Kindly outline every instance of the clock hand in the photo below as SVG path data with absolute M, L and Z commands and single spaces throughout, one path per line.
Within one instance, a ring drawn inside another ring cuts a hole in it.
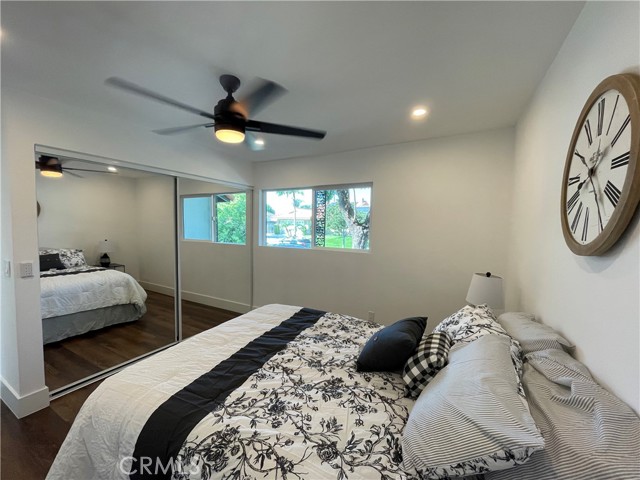
M 589 169 L 589 168 L 586 162 L 585 158 L 580 155 L 578 155 L 580 159 L 583 164 L 587 169 L 588 171 Z
M 600 149 L 601 143 L 601 139 L 599 139 L 598 149 L 597 152 L 597 156 L 596 160 L 594 164 L 594 169 L 598 166 L 604 157 L 605 155 L 605 151 L 603 150 L 602 152 Z M 605 149 L 606 151 L 606 146 Z
M 585 180 L 579 183 L 577 187 L 577 190 L 580 191 L 583 186 L 588 180 L 589 179 L 585 179 Z
M 593 190 L 596 205 L 597 209 L 599 223 L 601 232 L 603 229 L 602 219 L 598 199 L 598 195 L 597 195 L 595 186 L 591 175 L 590 174 L 588 179 L 589 179 L 591 183 Z

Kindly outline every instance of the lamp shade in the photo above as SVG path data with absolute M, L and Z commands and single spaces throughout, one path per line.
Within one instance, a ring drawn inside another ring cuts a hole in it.
M 486 304 L 493 309 L 503 309 L 504 306 L 502 278 L 488 273 L 473 273 L 466 300 L 469 304 L 476 305 Z
M 100 241 L 98 247 L 98 252 L 101 253 L 111 253 L 115 252 L 113 243 L 108 241 L 107 239 Z

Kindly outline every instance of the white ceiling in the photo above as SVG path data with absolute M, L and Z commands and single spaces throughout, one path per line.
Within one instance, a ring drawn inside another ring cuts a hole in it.
M 12 2 L 2 1 L 2 87 L 15 88 L 127 120 L 143 131 L 200 123 L 200 117 L 104 86 L 105 78 L 119 76 L 196 107 L 209 111 L 224 94 L 216 78 L 223 72 L 235 73 L 246 84 L 256 76 L 273 80 L 290 91 L 254 117 L 259 120 L 328 131 L 326 138 L 320 141 L 273 135 L 265 136 L 268 145 L 264 152 L 252 152 L 241 145 L 222 145 L 213 138 L 211 130 L 199 129 L 186 134 L 192 142 L 203 142 L 223 156 L 254 161 L 323 154 L 510 126 L 514 125 L 555 56 L 583 6 L 583 2 Z M 419 102 L 429 108 L 430 116 L 419 124 L 409 120 L 410 108 Z

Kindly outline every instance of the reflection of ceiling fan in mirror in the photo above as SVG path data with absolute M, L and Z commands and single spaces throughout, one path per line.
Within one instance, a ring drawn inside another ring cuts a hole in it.
M 57 157 L 46 155 L 40 155 L 35 164 L 36 169 L 40 171 L 41 175 L 52 178 L 57 178 L 62 177 L 64 173 L 68 173 L 70 175 L 82 178 L 82 175 L 73 172 L 77 171 L 110 174 L 116 174 L 117 170 L 113 167 L 108 167 L 110 171 L 65 167 L 63 166 L 63 162 Z
M 257 85 L 240 100 L 235 100 L 233 94 L 240 86 L 240 81 L 236 76 L 224 74 L 220 78 L 220 83 L 227 94 L 226 98 L 220 100 L 215 107 L 213 113 L 207 112 L 172 99 L 120 78 L 112 77 L 106 80 L 106 84 L 146 98 L 178 108 L 211 120 L 207 123 L 157 130 L 153 132 L 163 135 L 182 133 L 195 128 L 214 128 L 216 138 L 225 143 L 245 143 L 251 150 L 263 150 L 265 141 L 255 135 L 259 133 L 276 134 L 316 139 L 323 139 L 327 132 L 258 121 L 249 119 L 249 114 L 254 114 L 287 91 L 284 88 L 271 81 L 260 79 Z

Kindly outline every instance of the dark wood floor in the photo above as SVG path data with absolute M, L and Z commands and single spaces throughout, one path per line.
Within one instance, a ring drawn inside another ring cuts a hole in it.
M 175 323 L 174 304 L 174 297 L 148 291 L 146 314 L 138 320 L 130 323 L 116 325 L 50 344 L 44 345 L 45 382 L 51 392 L 88 376 L 118 365 L 172 343 L 175 339 L 174 327 Z M 183 338 L 187 338 L 237 316 L 238 313 L 183 300 Z
M 52 401 L 49 407 L 18 421 L 3 402 L 1 407 L 0 480 L 43 480 L 80 408 L 88 396 L 96 389 L 100 382 L 97 382 Z M 46 378 L 49 389 L 54 390 L 49 382 L 53 379 L 61 382 L 67 369 L 93 373 L 106 366 L 112 366 L 139 355 L 141 345 L 149 351 L 159 338 L 173 338 L 173 333 L 167 325 L 173 325 L 173 298 L 148 291 L 148 312 L 158 317 L 146 325 L 139 322 L 107 328 L 103 336 L 97 332 L 54 344 L 48 349 L 45 345 Z M 239 315 L 238 313 L 185 301 L 182 306 L 183 312 L 183 338 L 189 337 Z M 73 362 L 78 362 L 80 366 L 76 368 Z M 131 332 L 123 332 L 128 327 Z M 162 329 L 154 330 L 163 324 Z M 122 353 L 128 348 L 128 353 Z

